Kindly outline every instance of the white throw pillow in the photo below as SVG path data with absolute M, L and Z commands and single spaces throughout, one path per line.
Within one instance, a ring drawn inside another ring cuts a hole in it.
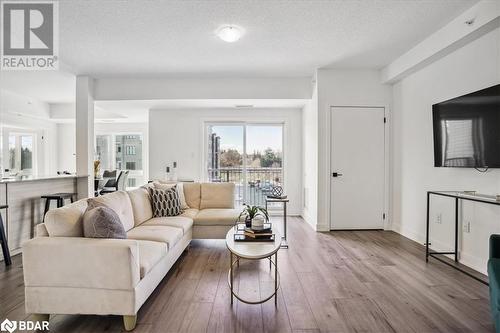
M 182 210 L 185 210 L 190 208 L 187 204 L 184 193 L 183 183 L 169 183 L 155 182 L 154 185 L 155 188 L 165 190 L 169 189 L 177 185 L 176 189 L 177 189 Z
M 191 208 L 187 205 L 187 203 L 185 197 L 183 185 L 183 183 L 178 183 L 177 186 L 177 190 L 178 192 L 181 205 L 181 209 L 183 210 Z

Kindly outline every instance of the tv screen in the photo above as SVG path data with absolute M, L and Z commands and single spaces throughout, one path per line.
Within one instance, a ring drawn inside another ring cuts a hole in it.
M 495 168 L 500 168 L 500 84 L 482 90 L 436 104 L 432 105 L 433 117 L 434 145 L 434 161 L 435 167 Z

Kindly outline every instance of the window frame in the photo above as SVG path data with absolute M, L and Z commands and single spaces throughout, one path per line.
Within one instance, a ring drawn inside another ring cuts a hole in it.
M 208 182 L 209 180 L 207 169 L 208 163 L 208 128 L 211 126 L 243 126 L 243 183 L 247 186 L 247 127 L 252 126 L 281 126 L 282 131 L 281 135 L 282 147 L 282 182 L 281 186 L 286 194 L 286 186 L 287 182 L 286 173 L 287 161 L 285 152 L 287 141 L 286 143 L 287 120 L 270 120 L 272 119 L 264 121 L 241 120 L 227 121 L 202 120 L 203 133 L 202 144 L 202 166 L 201 164 L 202 171 L 201 173 L 203 181 Z M 243 195 L 242 202 L 245 202 L 246 198 L 246 191 L 243 191 Z M 274 210 L 278 208 L 270 206 L 269 209 Z
M 94 153 L 97 160 L 97 136 L 109 136 L 110 165 L 111 164 L 110 168 L 113 170 L 127 170 L 129 169 L 121 169 L 127 165 L 123 165 L 118 169 L 116 158 L 116 136 L 137 136 L 141 137 L 142 151 L 141 158 L 142 166 L 142 170 L 129 170 L 129 178 L 143 178 L 144 182 L 147 182 L 146 175 L 146 171 L 147 163 L 145 163 L 147 157 L 146 152 L 145 133 L 134 131 L 118 131 L 106 132 L 96 131 L 94 137 Z M 121 149 L 126 155 L 127 151 L 126 146 L 122 146 Z M 123 160 L 119 162 L 123 164 Z M 130 156 L 136 156 L 136 154 Z
M 6 130 L 5 137 L 7 139 L 6 160 L 6 166 L 4 166 L 4 169 L 9 169 L 9 173 L 21 173 L 24 175 L 37 175 L 38 166 L 37 163 L 37 133 L 35 132 L 23 130 L 22 131 L 12 130 Z M 32 155 L 31 157 L 32 161 L 30 169 L 21 169 L 22 161 L 22 146 L 21 137 L 25 136 L 32 137 Z M 16 156 L 14 164 L 15 166 L 14 168 L 10 168 L 10 139 L 11 135 L 15 137 L 15 144 Z

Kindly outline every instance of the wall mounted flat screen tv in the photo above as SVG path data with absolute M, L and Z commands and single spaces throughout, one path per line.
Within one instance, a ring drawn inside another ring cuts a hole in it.
M 433 119 L 434 153 L 434 167 L 490 168 L 500 168 L 500 84 L 436 104 L 432 105 Z

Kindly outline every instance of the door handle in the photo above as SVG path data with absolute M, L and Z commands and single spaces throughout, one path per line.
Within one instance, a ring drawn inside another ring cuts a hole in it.
M 342 176 L 342 174 L 337 172 L 333 172 L 332 175 L 332 177 L 337 177 Z

